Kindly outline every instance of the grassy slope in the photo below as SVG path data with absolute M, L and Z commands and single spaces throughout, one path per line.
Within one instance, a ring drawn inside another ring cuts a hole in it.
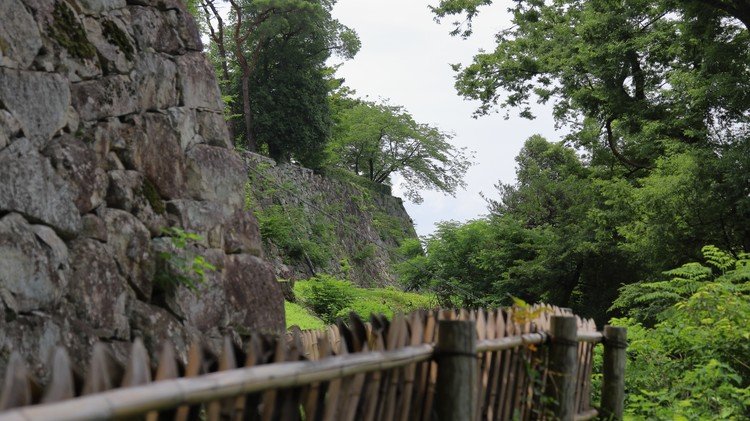
M 321 325 L 300 317 L 304 315 L 317 319 L 321 324 L 327 322 L 332 323 L 339 317 L 345 317 L 351 312 L 355 312 L 364 319 L 369 318 L 370 313 L 383 314 L 390 319 L 397 312 L 406 313 L 419 309 L 433 308 L 436 304 L 433 296 L 401 291 L 393 287 L 383 288 L 364 288 L 358 287 L 347 281 L 340 280 L 324 275 L 319 279 L 313 278 L 309 280 L 295 282 L 294 290 L 299 305 L 287 303 L 287 326 L 296 324 L 303 329 L 321 327 Z
M 381 313 L 390 318 L 397 312 L 406 313 L 419 309 L 425 309 L 435 307 L 435 303 L 434 298 L 426 295 L 401 291 L 391 287 L 387 288 L 357 288 L 355 291 L 355 297 L 349 308 L 356 313 L 365 318 L 369 317 L 370 313 Z
M 298 304 L 286 301 L 285 302 L 286 322 L 287 328 L 296 325 L 303 329 L 320 329 L 325 327 L 325 323 L 311 312 L 305 308 Z

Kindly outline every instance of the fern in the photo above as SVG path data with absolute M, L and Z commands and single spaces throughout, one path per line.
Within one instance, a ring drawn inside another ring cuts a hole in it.
M 701 285 L 713 278 L 713 274 L 711 269 L 698 263 L 692 262 L 677 268 L 662 273 L 672 279 L 666 281 L 642 282 L 626 285 L 620 288 L 618 297 L 613 303 L 609 310 L 620 310 L 629 316 L 643 321 L 649 325 L 661 320 L 668 315 L 668 310 L 676 303 L 689 297 L 697 291 Z
M 723 275 L 729 270 L 735 269 L 736 259 L 726 252 L 713 245 L 707 245 L 702 248 L 701 251 L 707 263 L 717 268 Z
M 740 295 L 750 295 L 750 255 L 742 252 L 737 260 L 730 254 L 714 246 L 709 245 L 701 248 L 706 262 L 711 268 L 695 261 L 662 273 L 670 280 L 650 282 L 639 282 L 621 287 L 617 298 L 609 310 L 617 310 L 648 325 L 652 325 L 669 317 L 676 303 L 687 300 L 699 291 L 701 287 L 712 281 L 730 284 L 727 288 Z M 715 267 L 720 274 L 717 278 L 711 267 Z

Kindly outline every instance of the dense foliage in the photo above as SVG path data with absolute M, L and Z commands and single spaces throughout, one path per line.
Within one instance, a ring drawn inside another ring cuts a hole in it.
M 477 115 L 513 108 L 532 119 L 532 101 L 551 102 L 558 123 L 571 129 L 563 142 L 553 143 L 536 136 L 530 138 L 517 158 L 517 182 L 497 185 L 497 194 L 487 196 L 490 216 L 463 224 L 447 222 L 421 244 L 405 244 L 402 251 L 413 263 L 400 268 L 406 287 L 434 289 L 443 303 L 474 306 L 489 303 L 510 303 L 510 295 L 571 307 L 579 314 L 595 317 L 600 325 L 608 321 L 629 327 L 628 412 L 639 419 L 736 419 L 750 417 L 750 354 L 750 307 L 747 254 L 750 250 L 750 77 L 750 39 L 746 1 L 696 1 L 521 0 L 511 7 L 513 27 L 498 33 L 496 50 L 477 54 L 469 66 L 456 65 L 458 93 L 481 102 Z M 443 0 L 434 10 L 438 18 L 459 14 L 467 18 L 455 25 L 454 34 L 469 36 L 473 17 L 492 0 Z
M 335 69 L 328 66 L 328 59 L 333 55 L 346 59 L 352 59 L 361 46 L 356 33 L 335 19 L 331 12 L 337 0 L 191 0 L 189 7 L 199 18 L 210 40 L 209 52 L 217 71 L 227 107 L 230 131 L 238 148 L 266 154 L 279 162 L 294 161 L 321 172 L 327 169 L 346 169 L 376 184 L 387 185 L 395 172 L 401 176 L 407 197 L 417 202 L 421 201 L 419 189 L 433 189 L 451 194 L 464 185 L 463 176 L 470 163 L 465 150 L 453 147 L 450 143 L 452 136 L 436 127 L 417 122 L 402 107 L 356 99 L 341 79 L 334 78 Z M 228 7 L 229 14 L 222 13 L 222 7 Z
M 411 259 L 399 268 L 407 287 L 429 287 L 434 289 L 445 305 L 477 306 L 491 304 L 510 304 L 510 295 L 532 302 L 539 300 L 573 308 L 579 313 L 603 321 L 619 285 L 637 279 L 641 271 L 633 261 L 635 253 L 630 253 L 623 248 L 623 240 L 616 230 L 623 216 L 618 211 L 618 206 L 630 205 L 632 199 L 623 195 L 615 203 L 605 196 L 611 186 L 593 178 L 593 171 L 581 162 L 572 150 L 535 136 L 528 140 L 518 157 L 517 183 L 513 185 L 498 185 L 499 199 L 489 200 L 490 216 L 463 224 L 452 222 L 440 223 L 435 233 L 426 239 L 424 256 L 417 247 L 403 252 Z
M 614 307 L 623 309 L 627 317 L 612 320 L 613 324 L 627 327 L 630 345 L 628 349 L 628 363 L 626 373 L 627 400 L 626 411 L 635 417 L 650 419 L 736 419 L 750 417 L 750 330 L 750 255 L 742 254 L 737 258 L 714 247 L 705 247 L 703 251 L 707 264 L 689 263 L 665 273 L 667 280 L 652 282 L 641 282 L 623 287 Z
M 507 292 L 533 299 L 547 299 L 606 320 L 605 311 L 621 283 L 656 279 L 662 271 L 699 258 L 702 244 L 715 244 L 735 255 L 750 250 L 750 139 L 747 128 L 750 115 L 750 42 L 743 2 L 608 0 L 516 1 L 511 10 L 513 26 L 498 33 L 496 50 L 478 53 L 470 65 L 457 67 L 456 89 L 465 97 L 481 101 L 478 116 L 500 109 L 517 108 L 524 117 L 532 118 L 532 101 L 552 102 L 557 122 L 572 129 L 562 144 L 550 143 L 538 137 L 530 138 L 517 159 L 517 184 L 498 186 L 497 196 L 489 196 L 490 213 L 483 238 L 509 255 L 507 259 L 480 256 L 466 262 L 488 278 L 479 291 L 499 299 Z M 437 17 L 465 16 L 455 27 L 454 34 L 469 36 L 472 18 L 492 0 L 444 0 L 433 9 Z M 427 241 L 427 259 L 441 269 L 438 249 L 463 249 L 453 232 L 476 230 L 477 221 L 466 227 L 446 225 Z M 478 282 L 454 277 L 447 272 L 445 282 Z

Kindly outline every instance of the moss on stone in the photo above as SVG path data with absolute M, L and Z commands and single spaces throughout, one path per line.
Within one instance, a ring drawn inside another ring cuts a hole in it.
M 67 50 L 71 55 L 80 59 L 93 59 L 96 55 L 97 51 L 93 44 L 87 38 L 83 27 L 76 17 L 73 11 L 63 2 L 56 1 L 52 15 L 54 20 L 52 24 L 50 33 L 57 43 Z
M 1 54 L 5 55 L 7 51 L 9 51 L 10 48 L 6 41 L 1 37 L 0 38 L 0 54 Z
M 134 56 L 134 49 L 129 41 L 127 36 L 113 21 L 107 20 L 102 20 L 102 32 L 108 42 L 118 47 L 125 55 L 128 60 L 133 60 Z
M 143 184 L 142 188 L 142 192 L 154 211 L 158 214 L 164 214 L 166 211 L 166 207 L 164 202 L 153 183 L 149 179 L 145 178 Z

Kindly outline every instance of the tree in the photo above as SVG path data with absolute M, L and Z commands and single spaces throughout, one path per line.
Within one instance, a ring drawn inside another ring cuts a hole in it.
M 354 33 L 345 33 L 348 29 L 331 20 L 330 16 L 322 16 L 323 20 L 308 28 L 305 36 L 299 33 L 271 39 L 259 57 L 257 66 L 251 81 L 251 88 L 254 93 L 251 103 L 251 112 L 256 116 L 252 131 L 258 144 L 264 146 L 271 157 L 280 162 L 288 162 L 293 158 L 306 167 L 318 169 L 323 165 L 325 158 L 325 146 L 331 134 L 332 118 L 328 97 L 331 92 L 334 69 L 326 66 L 326 61 L 334 50 L 351 58 L 359 48 L 359 42 Z
M 225 94 L 239 98 L 238 115 L 242 117 L 242 124 L 235 127 L 234 136 L 242 135 L 243 139 L 240 143 L 248 150 L 258 151 L 256 120 L 260 118 L 265 129 L 269 129 L 269 122 L 275 121 L 283 125 L 291 117 L 306 118 L 310 124 L 319 117 L 303 113 L 320 111 L 315 109 L 289 110 L 278 119 L 263 115 L 268 97 L 255 100 L 255 96 L 287 88 L 285 84 L 291 81 L 304 87 L 300 94 L 309 94 L 308 103 L 319 100 L 319 88 L 325 77 L 324 63 L 333 52 L 349 59 L 359 50 L 359 41 L 354 31 L 342 25 L 330 15 L 335 1 L 329 0 L 227 0 L 231 10 L 228 25 L 215 4 L 221 0 L 201 0 L 207 26 L 218 66 L 224 80 Z M 271 111 L 275 118 L 288 102 L 281 105 L 271 104 Z M 293 144 L 298 140 L 293 137 L 275 141 Z M 285 131 L 271 124 L 272 130 Z M 303 138 L 302 145 L 308 141 Z M 286 155 L 280 152 L 279 157 Z
M 350 106 L 340 109 L 329 149 L 331 165 L 342 167 L 379 184 L 390 183 L 392 174 L 398 173 L 405 181 L 406 197 L 417 203 L 421 202 L 420 189 L 431 189 L 453 194 L 457 188 L 464 186 L 463 176 L 471 164 L 470 157 L 464 148 L 457 148 L 450 144 L 452 135 L 430 125 L 416 122 L 412 116 L 401 107 L 382 102 L 378 103 L 359 100 L 349 100 Z
M 517 1 L 512 9 L 514 27 L 498 33 L 498 44 L 496 50 L 476 55 L 472 64 L 465 67 L 457 65 L 456 88 L 462 96 L 481 101 L 477 114 L 486 114 L 500 107 L 519 108 L 522 116 L 532 118 L 530 101 L 553 102 L 558 123 L 569 124 L 575 129 L 568 140 L 589 150 L 595 162 L 606 161 L 605 150 L 630 172 L 651 168 L 657 158 L 667 152 L 674 142 L 692 145 L 715 146 L 738 134 L 747 123 L 750 104 L 750 48 L 748 32 L 737 20 L 729 18 L 723 10 L 701 7 L 702 2 L 580 0 L 550 1 Z M 456 26 L 455 34 L 470 34 L 470 21 L 481 5 L 490 4 L 492 0 L 443 0 L 435 10 L 437 18 L 465 13 L 469 26 Z M 708 2 L 741 5 L 742 0 L 735 2 Z

